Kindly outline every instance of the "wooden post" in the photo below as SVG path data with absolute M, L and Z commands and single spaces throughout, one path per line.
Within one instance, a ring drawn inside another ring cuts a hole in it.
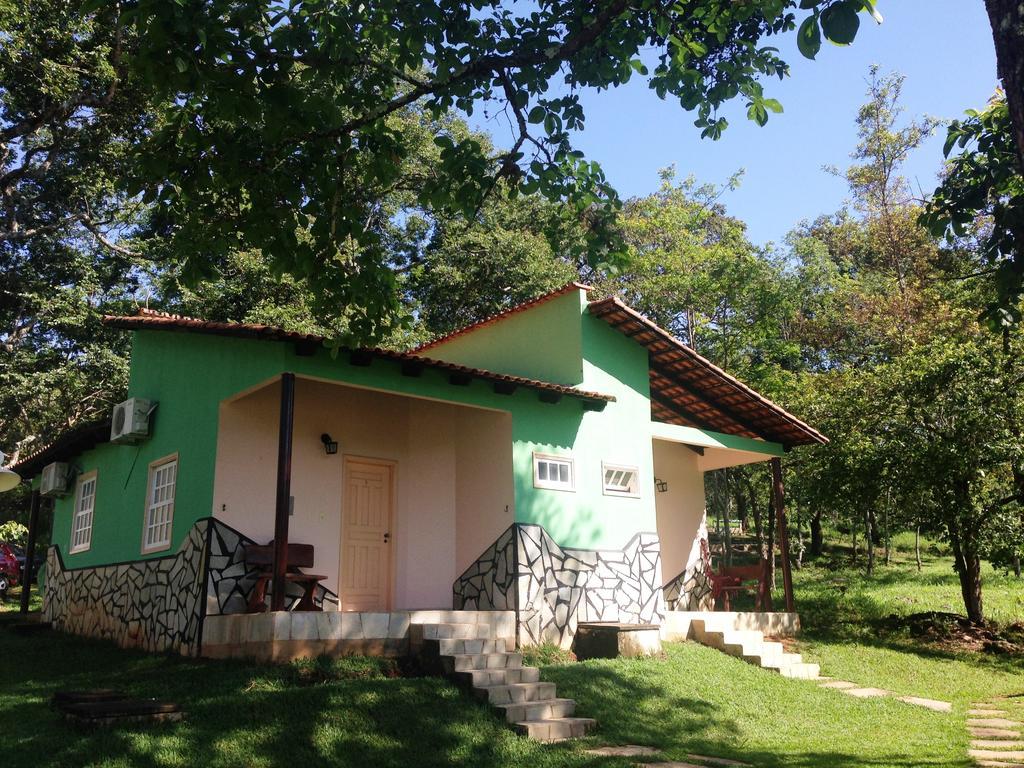
M 779 542 L 781 553 L 786 611 L 791 612 L 795 611 L 794 602 L 791 567 L 789 556 L 789 546 L 784 503 L 784 488 L 782 475 L 781 460 L 774 457 L 771 461 L 773 484 L 773 499 L 776 515 Z
M 295 389 L 295 377 L 293 373 L 287 372 L 281 375 L 280 418 L 275 517 L 275 527 L 271 611 L 280 611 L 285 609 L 285 597 L 289 526 L 291 472 Z
M 39 488 L 31 490 L 30 511 L 27 542 L 25 553 L 24 578 L 22 584 L 20 610 L 21 614 L 27 614 L 29 609 L 30 595 L 34 565 L 36 544 L 41 500 Z

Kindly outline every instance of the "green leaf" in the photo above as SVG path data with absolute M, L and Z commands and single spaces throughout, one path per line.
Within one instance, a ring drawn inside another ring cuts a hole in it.
M 541 105 L 537 105 L 532 108 L 528 114 L 528 121 L 531 123 L 539 123 L 544 120 L 546 112 L 545 108 Z
M 764 99 L 762 103 L 764 107 L 774 113 L 779 114 L 783 113 L 783 105 L 776 99 L 768 98 L 770 99 Z
M 801 54 L 812 61 L 820 50 L 821 44 L 821 32 L 818 23 L 818 19 L 817 15 L 812 15 L 805 19 L 798 30 L 797 37 L 798 48 Z
M 860 23 L 858 12 L 862 6 L 862 0 L 842 0 L 844 1 L 833 5 L 824 10 L 821 15 L 821 23 L 825 37 L 831 42 L 838 45 L 849 45 L 855 39 Z

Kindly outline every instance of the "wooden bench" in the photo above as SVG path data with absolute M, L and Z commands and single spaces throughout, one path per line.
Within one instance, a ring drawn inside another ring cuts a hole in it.
M 304 573 L 298 569 L 312 566 L 314 562 L 314 545 L 288 543 L 285 581 L 298 584 L 303 587 L 303 595 L 295 607 L 294 611 L 318 611 L 322 609 L 316 605 L 314 599 L 315 591 L 320 582 L 328 578 L 323 575 Z M 268 545 L 250 545 L 245 547 L 245 562 L 247 566 L 256 566 L 258 574 L 247 608 L 249 613 L 258 613 L 267 611 L 266 598 L 267 587 L 273 578 L 274 552 L 274 544 L 272 540 Z

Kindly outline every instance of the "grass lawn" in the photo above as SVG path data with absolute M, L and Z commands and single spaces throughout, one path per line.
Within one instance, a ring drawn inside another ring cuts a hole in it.
M 591 744 L 648 744 L 664 751 L 660 759 L 684 760 L 691 752 L 737 759 L 759 766 L 834 767 L 967 766 L 966 703 L 1001 693 L 1024 692 L 1024 668 L 1020 661 L 974 653 L 923 651 L 904 635 L 879 635 L 869 622 L 894 612 L 957 609 L 955 578 L 944 561 L 933 560 L 921 575 L 899 564 L 868 581 L 854 572 L 813 568 L 797 573 L 797 594 L 806 627 L 801 650 L 823 666 L 823 674 L 956 702 L 954 714 L 938 714 L 890 699 L 860 700 L 805 682 L 785 679 L 693 643 L 669 645 L 664 658 L 545 666 L 543 678 L 558 683 L 560 695 L 578 699 L 579 713 L 599 719 L 599 732 L 583 742 L 541 746 L 515 736 L 489 711 L 438 678 L 385 678 L 389 665 L 367 660 L 343 660 L 310 676 L 310 665 L 277 667 L 235 662 L 209 662 L 123 651 L 109 645 L 50 633 L 22 636 L 6 629 L 15 615 L 0 608 L 0 728 L 5 766 L 573 766 L 623 768 L 636 760 L 591 757 L 582 750 Z M 179 724 L 85 732 L 65 724 L 46 704 L 53 690 L 103 686 L 180 701 L 189 713 Z M 1018 582 L 987 579 L 986 598 L 1006 622 L 1017 615 Z

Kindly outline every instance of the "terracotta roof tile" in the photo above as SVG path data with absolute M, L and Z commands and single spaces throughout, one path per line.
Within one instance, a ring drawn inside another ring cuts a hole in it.
M 661 421 L 780 443 L 788 447 L 813 443 L 826 444 L 829 440 L 825 436 L 714 364 L 614 296 L 588 304 L 588 311 L 648 349 L 649 357 L 652 417 Z

